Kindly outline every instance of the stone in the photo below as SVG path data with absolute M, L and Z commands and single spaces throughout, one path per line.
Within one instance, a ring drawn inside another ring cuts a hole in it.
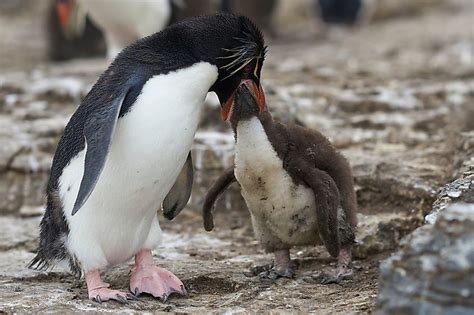
M 433 225 L 426 225 L 418 229 L 403 240 L 401 245 L 401 249 L 381 264 L 379 291 L 376 307 L 378 314 L 474 314 L 474 204 L 453 204 L 441 213 Z
M 39 233 L 39 228 L 40 218 L 37 217 L 33 218 L 18 218 L 10 216 L 0 216 L 0 225 L 2 228 L 2 233 L 0 233 L 0 253 L 12 249 L 24 249 L 31 250 L 35 249 L 37 240 Z
M 425 223 L 434 224 L 441 213 L 451 204 L 455 202 L 459 202 L 474 203 L 474 131 L 472 132 L 461 134 L 462 139 L 459 152 L 465 152 L 460 154 L 460 155 L 465 157 L 461 165 L 458 178 L 442 187 L 439 192 L 437 198 L 434 203 L 431 212 L 425 216 Z
M 39 206 L 44 204 L 45 198 L 46 185 L 49 175 L 50 167 L 55 145 L 51 144 L 57 142 L 57 132 L 54 137 L 49 134 L 44 135 L 38 130 L 30 128 L 26 133 L 24 128 L 19 134 L 14 131 L 4 135 L 0 134 L 0 144 L 6 144 L 0 148 L 0 213 L 15 213 L 23 206 Z
M 52 84 L 42 84 L 42 89 L 33 86 L 25 86 L 24 82 L 35 81 L 33 74 L 29 77 L 6 77 L 7 83 L 0 84 L 0 96 L 2 96 L 3 90 L 8 89 L 4 100 L 6 104 L 9 94 L 12 90 L 16 91 L 15 107 L 0 107 L 0 166 L 0 214 L 19 214 L 23 216 L 29 216 L 34 215 L 28 209 L 42 208 L 45 202 L 46 187 L 49 175 L 53 155 L 58 141 L 73 107 L 63 104 L 60 110 L 55 109 L 50 101 L 42 100 L 42 93 L 49 93 L 49 98 L 60 98 L 64 103 L 66 94 L 70 98 L 77 98 L 78 86 L 82 86 L 77 79 L 72 83 L 67 80 L 60 84 L 58 80 L 52 80 Z M 42 78 L 44 83 L 49 80 Z M 33 213 L 39 213 L 35 209 Z
M 384 213 L 365 215 L 359 213 L 357 217 L 358 221 L 358 226 L 356 236 L 356 243 L 353 247 L 353 254 L 355 258 L 364 259 L 370 256 L 395 249 L 399 244 L 400 240 L 419 226 L 421 222 L 421 217 L 414 216 L 403 213 Z

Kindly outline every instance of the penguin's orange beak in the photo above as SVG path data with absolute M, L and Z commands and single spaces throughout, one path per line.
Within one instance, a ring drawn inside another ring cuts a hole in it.
M 70 21 L 71 13 L 73 10 L 74 4 L 74 0 L 58 0 L 56 4 L 56 8 L 60 24 L 63 29 L 67 29 L 69 25 Z
M 241 82 L 239 86 L 244 85 L 248 88 L 252 95 L 258 103 L 260 113 L 264 111 L 266 107 L 265 95 L 261 85 L 250 79 L 246 79 Z M 222 107 L 221 116 L 224 121 L 228 121 L 232 114 L 234 104 L 235 96 L 235 91 L 224 104 Z
M 67 39 L 71 39 L 80 36 L 84 32 L 86 21 L 86 12 L 81 8 L 79 3 L 75 0 L 56 0 L 56 9 L 59 22 L 64 34 Z

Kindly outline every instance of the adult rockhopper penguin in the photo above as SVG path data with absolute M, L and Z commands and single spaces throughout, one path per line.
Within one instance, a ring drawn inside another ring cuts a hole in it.
M 202 16 L 175 24 L 160 32 L 140 40 L 123 50 L 101 76 L 75 112 L 66 127 L 54 157 L 47 193 L 47 208 L 41 223 L 40 243 L 38 253 L 29 266 L 44 270 L 61 261 L 66 262 L 74 273 L 85 275 L 89 297 L 97 301 L 113 299 L 123 302 L 132 295 L 112 289 L 100 279 L 100 270 L 136 258 L 129 289 L 135 295 L 145 292 L 165 300 L 172 292 L 185 293 L 184 287 L 180 280 L 170 272 L 155 265 L 151 251 L 162 241 L 157 210 L 161 205 L 166 218 L 173 219 L 186 204 L 190 195 L 192 182 L 192 165 L 190 150 L 204 100 L 208 91 L 215 91 L 221 101 L 223 117 L 227 117 L 232 106 L 234 92 L 242 82 L 251 82 L 251 88 L 263 106 L 265 101 L 259 78 L 263 63 L 265 50 L 263 37 L 255 25 L 246 17 L 227 14 Z
M 275 121 L 267 110 L 261 106 L 257 94 L 252 91 L 252 82 L 246 81 L 235 94 L 235 102 L 231 112 L 230 121 L 235 134 L 236 143 L 235 156 L 235 167 L 226 171 L 209 190 L 205 198 L 203 215 L 206 230 L 212 230 L 213 226 L 211 209 L 218 196 L 235 180 L 240 184 L 242 194 L 250 211 L 255 235 L 265 250 L 275 254 L 274 266 L 270 273 L 271 277 L 292 277 L 294 273 L 289 251 L 292 246 L 301 245 L 313 245 L 323 243 L 331 255 L 338 258 L 338 265 L 335 271 L 319 274 L 319 280 L 323 283 L 338 282 L 351 276 L 351 247 L 355 239 L 354 234 L 356 227 L 356 200 L 351 169 L 345 158 L 337 152 L 328 140 L 319 132 L 294 125 L 287 126 Z

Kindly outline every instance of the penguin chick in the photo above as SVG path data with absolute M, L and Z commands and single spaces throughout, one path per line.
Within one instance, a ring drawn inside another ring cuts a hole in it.
M 292 277 L 294 273 L 289 250 L 292 246 L 324 244 L 331 256 L 339 258 L 335 271 L 319 274 L 320 283 L 336 283 L 351 276 L 351 247 L 355 239 L 356 221 L 356 200 L 351 169 L 347 161 L 320 132 L 293 125 L 284 125 L 275 121 L 267 110 L 260 112 L 256 98 L 243 82 L 236 93 L 234 106 L 231 110 L 230 120 L 236 140 L 235 167 L 228 170 L 221 175 L 206 194 L 203 210 L 204 227 L 208 231 L 213 229 L 212 207 L 218 197 L 232 182 L 237 181 L 241 187 L 241 193 L 250 211 L 255 236 L 267 252 L 273 252 L 275 257 L 272 276 Z

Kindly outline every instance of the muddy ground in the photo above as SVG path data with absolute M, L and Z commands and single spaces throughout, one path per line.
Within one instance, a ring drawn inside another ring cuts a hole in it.
M 0 204 L 0 313 L 45 311 L 58 313 L 92 311 L 116 312 L 121 311 L 225 312 L 282 310 L 345 313 L 373 313 L 377 292 L 379 262 L 390 255 L 400 238 L 421 224 L 436 195 L 436 191 L 456 175 L 458 167 L 467 158 L 458 146 L 461 133 L 474 129 L 473 3 L 465 0 L 425 10 L 424 14 L 380 21 L 364 28 L 347 31 L 335 30 L 325 37 L 312 37 L 302 34 L 290 38 L 286 35 L 269 43 L 269 53 L 263 74 L 268 106 L 279 119 L 322 130 L 353 164 L 360 211 L 359 243 L 356 252 L 354 279 L 339 284 L 321 285 L 311 280 L 311 275 L 335 265 L 323 247 L 296 248 L 291 252 L 298 266 L 296 278 L 273 281 L 243 275 L 251 266 L 269 263 L 272 257 L 261 250 L 253 237 L 248 214 L 235 189 L 221 202 L 216 211 L 216 229 L 210 233 L 203 231 L 199 210 L 203 191 L 231 157 L 228 130 L 218 119 L 218 110 L 208 106 L 200 132 L 202 143 L 197 143 L 193 153 L 198 158 L 196 187 L 189 207 L 173 222 L 161 221 L 165 236 L 162 247 L 156 251 L 156 263 L 169 269 L 182 279 L 190 294 L 186 297 L 172 297 L 167 305 L 145 295 L 125 306 L 112 301 L 99 305 L 88 300 L 84 283 L 59 270 L 49 273 L 36 272 L 24 268 L 36 249 L 42 198 L 41 194 L 54 145 L 13 151 L 0 166 L 0 177 L 15 179 L 2 184 L 11 188 L 17 184 L 22 187 L 12 192 L 21 201 L 9 202 L 6 197 Z M 15 66 L 3 71 L 0 78 L 0 134 L 3 145 L 23 133 L 32 141 L 57 139 L 57 133 L 37 132 L 42 128 L 61 129 L 84 90 L 88 89 L 107 64 L 102 60 L 81 60 L 57 64 L 41 63 L 26 71 L 20 71 L 22 58 L 10 60 Z M 114 288 L 126 290 L 132 262 L 106 271 L 105 277 Z M 71 83 L 61 85 L 65 93 L 42 87 L 42 81 L 54 86 L 58 80 Z M 31 181 L 38 181 L 35 192 L 39 197 L 31 198 Z M 215 142 L 216 134 L 223 144 Z M 209 130 L 220 130 L 209 135 Z

